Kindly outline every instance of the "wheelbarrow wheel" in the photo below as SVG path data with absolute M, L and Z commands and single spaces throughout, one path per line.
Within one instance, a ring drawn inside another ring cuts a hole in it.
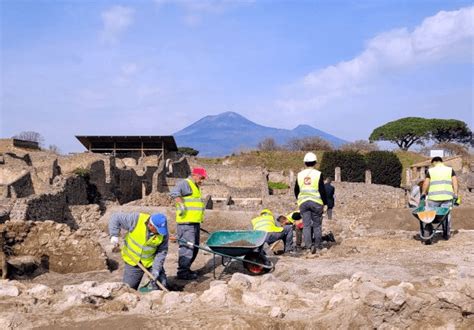
M 432 224 L 430 223 L 426 224 L 425 223 L 422 233 L 424 238 L 425 237 L 427 238 L 423 240 L 425 245 L 429 245 L 432 244 L 432 238 L 434 229 Z M 429 240 L 428 238 L 429 236 Z
M 256 264 L 246 262 L 245 260 L 251 261 L 257 263 L 264 265 L 271 265 L 271 262 L 263 255 L 257 252 L 253 252 L 248 254 L 244 257 L 244 259 L 243 264 L 245 269 L 250 273 L 253 275 L 260 275 L 266 273 L 270 271 L 270 269 L 259 265 L 254 265 Z

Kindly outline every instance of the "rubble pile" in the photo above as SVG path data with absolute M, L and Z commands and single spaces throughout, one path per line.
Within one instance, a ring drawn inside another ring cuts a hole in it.
M 174 201 L 170 198 L 168 194 L 166 193 L 155 192 L 141 199 L 130 202 L 125 205 L 136 206 L 174 206 Z
M 75 273 L 96 270 L 104 270 L 108 268 L 106 262 L 107 258 L 102 248 L 98 242 L 91 237 L 86 237 L 82 231 L 73 231 L 66 225 L 57 223 L 53 221 L 36 222 L 30 221 L 8 221 L 0 226 L 0 232 L 4 233 L 6 250 L 10 256 L 30 256 L 33 260 L 37 260 L 38 265 L 50 271 L 61 273 Z
M 160 316 L 165 315 L 176 316 L 184 310 L 196 318 L 194 322 L 204 319 L 209 312 L 215 309 L 239 317 L 244 315 L 259 319 L 267 319 L 269 324 L 297 324 L 303 326 L 317 326 L 331 329 L 364 327 L 369 324 L 375 328 L 391 328 L 422 327 L 427 324 L 435 324 L 441 327 L 453 327 L 468 328 L 474 324 L 474 284 L 472 280 L 435 277 L 431 277 L 422 283 L 412 283 L 408 282 L 390 283 L 384 282 L 365 273 L 359 272 L 337 283 L 329 290 L 303 290 L 293 283 L 280 280 L 270 273 L 257 278 L 236 272 L 228 281 L 218 280 L 210 282 L 209 289 L 199 293 L 154 291 L 147 294 L 140 294 L 121 283 L 115 282 L 98 283 L 93 281 L 88 281 L 75 285 L 67 285 L 57 292 L 48 286 L 10 281 L 0 281 L 0 298 L 2 309 L 0 316 L 0 327 L 5 328 L 15 326 L 27 327 L 32 325 L 31 313 L 40 311 L 52 318 L 60 319 L 62 315 L 71 315 L 68 311 L 87 308 L 96 311 L 94 318 L 98 319 L 118 314 Z M 182 326 L 193 325 L 191 317 L 180 320 Z M 49 322 L 44 319 L 35 324 L 46 326 Z M 225 324 L 219 324 L 217 328 L 222 328 Z M 211 317 L 209 325 L 214 325 Z

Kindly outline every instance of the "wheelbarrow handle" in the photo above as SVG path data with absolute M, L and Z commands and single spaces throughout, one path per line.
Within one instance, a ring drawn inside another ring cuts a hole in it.
M 210 253 L 218 255 L 222 257 L 226 257 L 244 262 L 256 265 L 268 269 L 273 269 L 274 267 L 273 263 L 270 264 L 272 265 L 265 265 L 255 262 L 249 260 L 245 260 L 242 258 L 228 255 L 218 252 L 212 250 L 193 243 L 192 242 L 181 239 L 174 237 L 177 241 L 187 245 L 190 247 L 194 247 Z
M 211 233 L 205 229 L 200 227 L 200 231 L 201 231 L 209 235 L 211 235 Z

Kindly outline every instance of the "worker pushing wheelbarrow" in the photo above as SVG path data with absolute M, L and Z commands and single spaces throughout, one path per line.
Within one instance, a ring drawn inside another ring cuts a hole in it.
M 460 197 L 458 197 L 458 181 L 455 172 L 451 167 L 444 165 L 442 158 L 437 156 L 432 158 L 431 162 L 432 166 L 428 169 L 423 184 L 419 207 L 412 212 L 416 218 L 420 220 L 420 237 L 425 244 L 432 244 L 432 238 L 442 226 L 443 238 L 447 240 L 450 238 L 451 222 L 451 212 L 454 205 L 460 205 Z
M 245 269 L 250 273 L 254 275 L 259 275 L 271 271 L 274 267 L 273 263 L 266 257 L 263 247 L 267 233 L 263 231 L 226 230 L 224 231 L 217 231 L 210 234 L 206 242 L 206 246 L 195 244 L 182 239 L 176 238 L 177 241 L 213 254 L 213 276 L 216 278 L 215 270 L 216 266 L 216 256 L 221 256 L 224 270 L 235 260 L 242 262 Z

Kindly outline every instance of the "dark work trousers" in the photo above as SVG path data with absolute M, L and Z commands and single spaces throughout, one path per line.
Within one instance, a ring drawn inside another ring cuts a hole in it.
M 178 274 L 179 275 L 183 275 L 188 274 L 191 270 L 191 266 L 197 256 L 199 249 L 196 247 L 191 247 L 184 243 L 179 242 Z M 177 238 L 183 240 L 190 242 L 196 245 L 200 245 L 200 224 L 177 224 Z
M 291 251 L 293 248 L 293 225 L 285 225 L 282 232 L 269 232 L 267 235 L 266 241 L 269 245 L 281 239 L 284 243 L 284 251 L 287 252 Z
M 304 228 L 303 229 L 303 237 L 305 245 L 305 248 L 309 248 L 313 245 L 317 248 L 321 248 L 322 244 L 322 221 L 323 205 L 317 203 L 312 201 L 306 201 L 300 205 L 300 213 L 303 219 Z
M 302 235 L 303 229 L 296 226 L 295 225 L 296 242 L 296 246 L 299 248 L 301 248 L 302 240 Z
M 126 263 L 125 262 L 123 277 L 123 282 L 128 285 L 133 289 L 137 290 L 144 275 L 144 271 L 137 266 L 132 266 Z M 164 269 L 162 269 L 159 274 L 157 278 L 166 288 L 168 286 L 166 274 Z M 158 286 L 152 282 L 152 286 L 154 289 L 158 289 Z M 152 266 L 148 270 L 152 273 Z
M 327 211 L 327 218 L 328 220 L 332 220 L 332 216 L 333 210 L 332 208 L 328 208 Z

